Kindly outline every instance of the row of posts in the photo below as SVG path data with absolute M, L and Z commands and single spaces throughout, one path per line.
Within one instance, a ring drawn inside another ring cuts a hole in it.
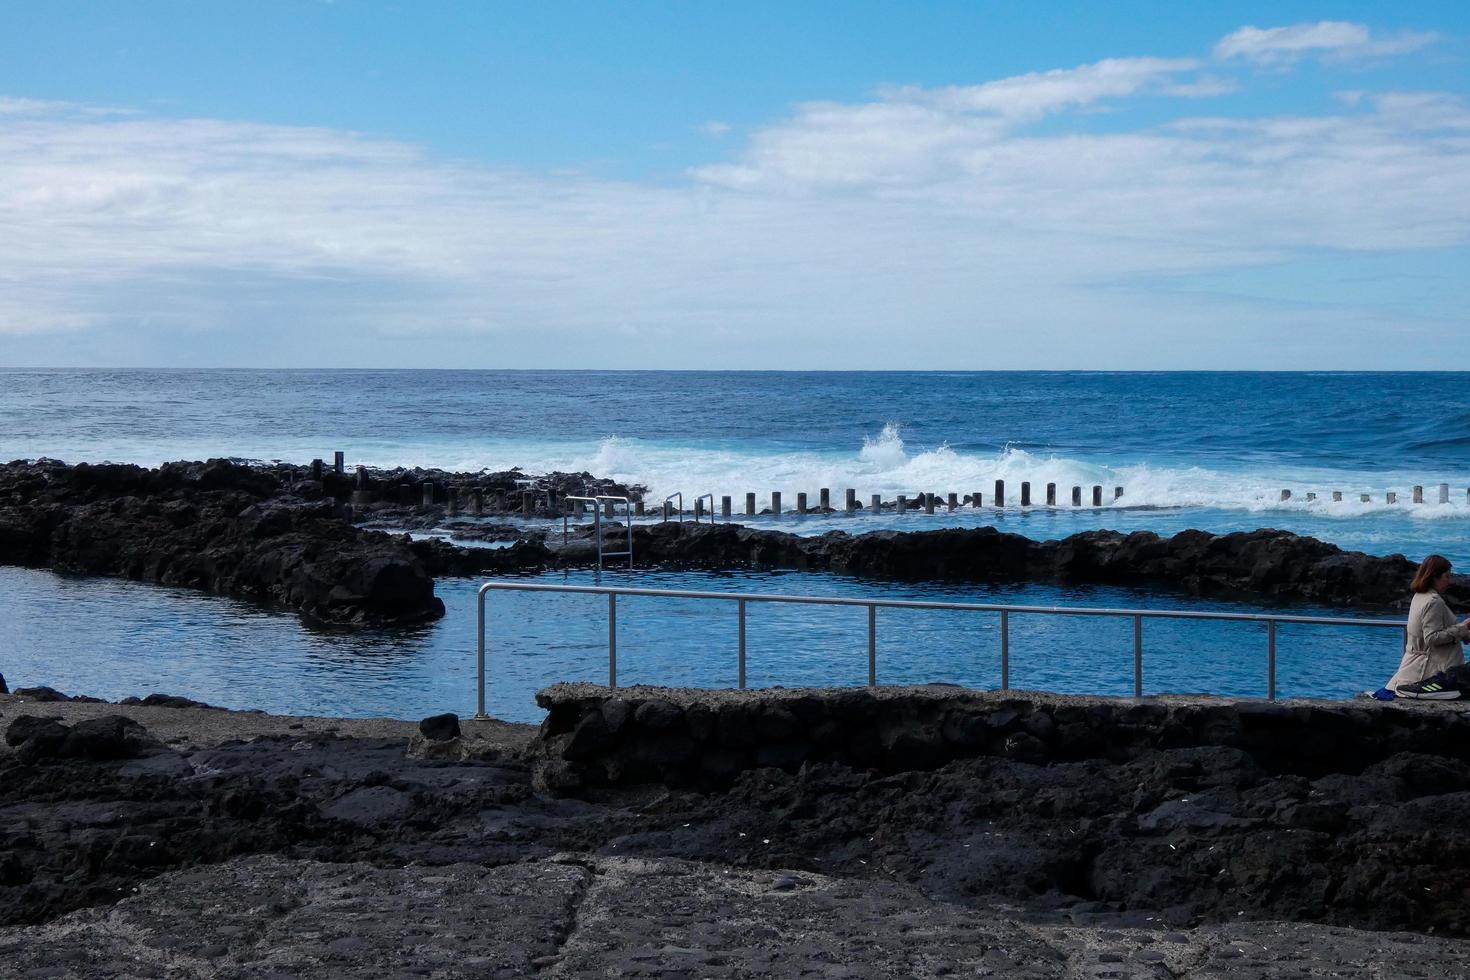
M 893 506 L 899 514 L 922 509 L 925 514 L 933 514 L 940 506 L 952 512 L 967 504 L 974 508 L 985 507 L 984 493 L 978 490 L 961 498 L 959 494 L 952 492 L 943 497 L 933 493 L 920 493 L 911 499 L 905 495 L 897 495 Z M 876 514 L 883 509 L 882 494 L 873 494 L 866 508 L 859 503 L 856 490 L 849 488 L 844 491 L 843 512 L 850 515 L 864 509 Z M 994 508 L 1005 508 L 1007 499 L 1005 480 L 996 480 L 991 501 Z M 785 514 L 782 492 L 771 492 L 768 514 L 774 516 Z M 1026 480 L 1020 484 L 1019 503 L 1021 507 L 1033 507 L 1032 484 Z M 817 513 L 832 512 L 830 488 L 821 488 L 818 493 Z M 764 512 L 757 510 L 757 493 L 745 493 L 744 512 L 745 516 L 756 516 Z M 805 515 L 812 512 L 807 493 L 797 493 L 794 514 Z M 1103 507 L 1105 487 L 1094 484 L 1090 489 L 1091 507 Z M 1047 483 L 1045 489 L 1045 507 L 1058 507 L 1057 484 Z M 1071 489 L 1071 506 L 1083 507 L 1085 487 L 1074 485 Z M 720 517 L 732 517 L 732 496 L 720 497 Z M 704 515 L 703 500 L 696 500 L 694 513 L 697 520 Z M 1113 488 L 1111 500 L 1115 501 L 1123 497 L 1124 489 L 1119 486 Z M 666 501 L 663 513 L 665 519 L 671 514 Z
M 1448 505 L 1450 497 L 1450 484 L 1441 482 L 1438 486 L 1438 503 Z M 1416 504 L 1424 503 L 1424 486 L 1415 484 L 1412 488 L 1412 502 Z M 1385 493 L 1386 504 L 1394 504 L 1398 502 L 1398 494 L 1392 490 Z M 1283 488 L 1280 492 L 1280 500 L 1284 502 L 1293 499 L 1293 491 Z M 1333 491 L 1330 498 L 1335 502 L 1341 502 L 1344 498 L 1343 491 Z M 1373 500 L 1371 493 L 1359 493 L 1360 502 L 1369 503 Z M 1319 496 L 1314 492 L 1307 492 L 1304 497 L 1308 501 L 1314 501 Z M 1466 503 L 1470 505 L 1470 487 L 1466 487 Z
M 921 509 L 932 515 L 941 504 L 939 494 L 921 493 L 911 500 L 905 495 L 897 495 L 894 508 L 900 514 Z M 555 507 L 555 492 L 547 490 L 522 490 L 520 511 L 527 515 L 534 513 L 538 502 L 543 499 L 548 509 Z M 356 466 L 353 504 L 369 503 L 374 499 L 365 466 Z M 966 503 L 977 509 L 984 506 L 984 494 L 977 490 L 961 499 L 957 493 L 949 492 L 941 503 L 950 513 Z M 863 508 L 877 514 L 883 507 L 881 494 L 873 494 L 868 508 L 859 507 L 856 489 L 844 490 L 844 513 L 851 514 Z M 467 503 L 471 514 L 478 516 L 484 513 L 485 495 L 482 489 L 471 490 Z M 997 479 L 994 484 L 992 507 L 1005 508 L 1007 499 L 1005 481 Z M 436 486 L 431 480 L 421 483 L 422 505 L 429 508 L 436 503 Z M 449 487 L 445 502 L 450 515 L 459 513 L 461 502 L 458 488 Z M 1032 507 L 1032 483 L 1023 480 L 1020 484 L 1019 503 L 1021 507 Z M 1104 486 L 1094 484 L 1090 489 L 1091 507 L 1104 507 Z M 818 512 L 831 512 L 830 488 L 821 488 L 818 497 Z M 771 492 L 770 514 L 778 516 L 784 513 L 781 492 Z M 1057 507 L 1057 483 L 1045 485 L 1045 507 Z M 795 514 L 804 515 L 810 512 L 807 493 L 797 493 Z M 756 493 L 745 494 L 745 516 L 757 516 Z M 727 495 L 720 498 L 720 515 L 726 518 L 732 517 L 732 497 Z M 1083 507 L 1084 486 L 1072 486 L 1071 506 Z M 345 454 L 338 450 L 334 455 L 333 472 L 341 476 L 345 469 Z M 325 467 L 322 459 L 313 459 L 311 466 L 312 479 L 321 480 Z M 706 516 L 704 498 L 695 500 L 694 511 L 696 520 Z M 402 485 L 400 503 L 412 504 L 411 487 Z M 639 500 L 633 502 L 634 516 L 645 516 L 645 503 Z M 604 501 L 604 516 L 615 516 L 614 501 Z M 502 494 L 491 504 L 504 511 L 509 500 Z M 1113 487 L 1112 501 L 1123 497 L 1123 486 Z M 665 501 L 661 514 L 666 520 L 670 515 L 670 504 Z M 1448 485 L 1441 485 L 1441 501 L 1447 500 Z M 1422 488 L 1415 487 L 1416 503 L 1422 498 Z M 1290 499 L 1290 490 L 1282 490 L 1282 500 Z

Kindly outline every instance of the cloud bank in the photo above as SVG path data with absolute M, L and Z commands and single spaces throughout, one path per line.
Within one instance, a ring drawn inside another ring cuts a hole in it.
M 1174 287 L 1193 278 L 1283 265 L 1305 254 L 1460 248 L 1470 242 L 1470 111 L 1462 93 L 1348 91 L 1318 115 L 1220 114 L 1211 101 L 1252 83 L 1231 65 L 1287 66 L 1305 57 L 1384 57 L 1430 44 L 1429 35 L 1376 35 L 1357 24 L 1325 23 L 1233 31 L 1204 58 L 1125 57 L 968 85 L 884 88 L 864 103 L 813 102 L 727 143 L 727 161 L 691 169 L 683 184 L 637 184 L 436 159 L 403 141 L 341 131 L 208 119 L 171 119 L 35 100 L 0 98 L 0 349 L 43 351 L 46 338 L 126 337 L 158 362 L 185 348 L 199 361 L 228 339 L 256 363 L 324 363 L 324 358 L 439 358 L 480 365 L 914 367 L 1269 366 L 1320 350 L 1324 339 L 1461 328 L 1463 324 L 1321 298 L 1285 304 Z M 1147 102 L 1168 121 L 1095 127 L 1096 119 Z

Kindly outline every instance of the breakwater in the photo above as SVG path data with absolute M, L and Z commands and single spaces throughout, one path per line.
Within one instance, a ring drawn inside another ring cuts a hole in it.
M 0 561 L 78 574 L 109 575 L 195 588 L 290 609 L 313 621 L 337 625 L 398 625 L 433 620 L 444 612 L 433 592 L 433 576 L 504 575 L 597 564 L 596 531 L 585 526 L 563 545 L 559 529 L 498 525 L 452 517 L 440 503 L 425 517 L 420 499 L 395 511 L 379 508 L 376 518 L 384 529 L 396 522 L 440 526 L 452 535 L 509 537 L 513 543 L 501 549 L 465 548 L 440 539 L 420 540 L 355 525 L 348 510 L 353 480 L 328 471 L 316 480 L 307 467 L 256 467 L 217 460 L 157 467 L 20 462 L 0 466 Z M 1090 531 L 1047 542 L 987 527 L 911 532 L 830 533 L 807 537 L 738 525 L 659 522 L 632 527 L 635 566 L 818 570 L 896 580 L 1106 583 L 1158 587 L 1184 594 L 1317 602 L 1344 607 L 1389 608 L 1405 604 L 1412 563 L 1400 555 L 1376 557 L 1287 532 L 1266 529 L 1230 534 Z M 456 474 L 457 486 L 523 478 L 513 475 Z M 1453 603 L 1470 599 L 1464 578 L 1454 581 L 1448 595 Z M 594 479 L 585 473 L 560 476 L 567 485 Z M 603 481 L 599 490 L 625 493 L 632 489 Z M 627 529 L 604 524 L 603 532 L 621 538 Z

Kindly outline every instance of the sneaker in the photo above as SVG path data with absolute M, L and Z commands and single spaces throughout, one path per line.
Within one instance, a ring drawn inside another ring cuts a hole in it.
M 1450 672 L 1442 672 L 1420 682 L 1398 686 L 1396 693 L 1399 697 L 1413 699 L 1436 700 L 1453 700 L 1461 697 L 1461 689 L 1456 680 L 1446 674 Z

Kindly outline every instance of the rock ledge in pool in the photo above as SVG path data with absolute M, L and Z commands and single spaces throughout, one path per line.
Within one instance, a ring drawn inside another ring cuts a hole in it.
M 13 463 L 0 468 L 0 560 L 76 574 L 118 576 L 192 588 L 292 609 L 309 621 L 325 625 L 409 625 L 441 618 L 444 608 L 424 564 L 403 539 L 355 528 L 340 519 L 336 505 L 314 481 L 293 480 L 294 471 L 241 465 L 226 459 L 201 463 L 170 463 L 155 469 L 109 464 L 68 466 L 55 462 Z

